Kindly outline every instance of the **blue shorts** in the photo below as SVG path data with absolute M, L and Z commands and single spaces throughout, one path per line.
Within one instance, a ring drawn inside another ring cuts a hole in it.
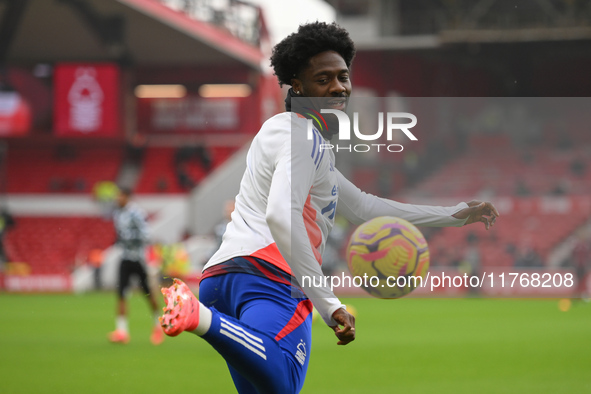
M 215 317 L 217 311 L 225 322 L 233 327 L 243 327 L 259 338 L 263 338 L 267 357 L 263 360 L 255 355 L 251 356 L 234 357 L 235 351 L 224 353 L 228 340 L 209 332 L 203 336 L 226 359 L 233 379 L 239 393 L 275 392 L 285 394 L 299 392 L 303 385 L 308 365 L 311 346 L 312 303 L 301 292 L 295 291 L 291 286 L 258 276 L 245 273 L 229 273 L 204 278 L 200 284 L 199 301 L 212 309 Z M 248 369 L 245 364 L 259 363 L 255 369 Z

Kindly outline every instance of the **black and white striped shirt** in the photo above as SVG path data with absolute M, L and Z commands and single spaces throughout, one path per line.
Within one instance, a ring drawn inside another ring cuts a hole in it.
M 148 243 L 148 227 L 145 212 L 136 205 L 132 203 L 128 203 L 125 207 L 117 209 L 114 213 L 114 224 L 117 236 L 117 244 L 122 247 L 123 252 L 122 257 L 123 260 L 129 260 L 141 262 L 145 262 L 145 249 Z

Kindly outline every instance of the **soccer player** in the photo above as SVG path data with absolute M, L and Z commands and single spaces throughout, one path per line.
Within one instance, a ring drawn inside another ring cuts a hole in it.
M 321 156 L 316 143 L 320 138 L 329 139 L 330 135 L 320 135 L 316 129 L 313 140 L 307 140 L 307 119 L 290 111 L 292 97 L 327 98 L 331 108 L 343 110 L 351 93 L 350 68 L 355 52 L 354 45 L 346 31 L 334 24 L 313 23 L 302 26 L 274 48 L 271 63 L 280 83 L 292 86 L 286 100 L 286 111 L 267 120 L 252 142 L 247 158 L 247 168 L 242 179 L 234 210 L 219 249 L 204 267 L 198 300 L 183 282 L 176 280 L 173 286 L 162 290 L 167 304 L 161 322 L 166 334 L 172 336 L 188 331 L 200 336 L 216 349 L 226 361 L 238 393 L 297 393 L 302 389 L 310 356 L 312 305 L 316 307 L 325 323 L 334 331 L 340 345 L 347 345 L 355 339 L 355 319 L 328 287 L 299 288 L 302 276 L 321 277 L 321 256 L 327 236 L 333 224 L 335 209 L 356 225 L 378 216 L 397 216 L 421 226 L 460 226 L 479 221 L 492 225 L 498 215 L 492 204 L 475 201 L 450 207 L 420 206 L 400 203 L 363 193 L 335 168 L 333 151 L 325 151 Z
M 116 343 L 128 343 L 130 339 L 127 314 L 127 302 L 126 298 L 131 278 L 136 275 L 154 316 L 154 326 L 150 339 L 154 345 L 159 345 L 164 340 L 164 335 L 158 319 L 159 314 L 157 302 L 148 285 L 145 257 L 145 250 L 148 240 L 148 233 L 146 215 L 139 207 L 130 201 L 131 193 L 129 189 L 121 188 L 117 196 L 117 208 L 114 213 L 114 224 L 117 236 L 117 243 L 122 247 L 122 254 L 119 268 L 117 289 L 118 303 L 116 322 L 116 330 L 109 334 L 109 341 Z

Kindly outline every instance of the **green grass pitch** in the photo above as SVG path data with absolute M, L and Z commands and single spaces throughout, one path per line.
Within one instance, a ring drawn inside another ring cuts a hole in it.
M 514 393 L 574 393 L 591 392 L 591 304 L 575 303 L 568 312 L 559 312 L 557 300 L 408 299 L 382 300 L 365 298 L 345 300 L 357 309 L 357 341 L 347 346 L 337 346 L 333 333 L 319 321 L 314 324 L 313 347 L 308 375 L 303 393 Z M 105 336 L 114 326 L 115 296 L 109 292 L 81 295 L 24 295 L 0 294 L 0 393 L 161 393 L 179 391 L 189 393 L 235 393 L 223 360 L 202 339 L 186 334 L 168 339 L 158 348 L 149 343 L 151 318 L 146 304 L 138 294 L 131 297 L 130 318 L 131 343 L 127 345 L 109 344 Z

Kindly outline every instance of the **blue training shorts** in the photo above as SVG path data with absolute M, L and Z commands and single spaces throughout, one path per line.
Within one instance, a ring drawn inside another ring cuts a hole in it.
M 203 304 L 237 320 L 241 323 L 274 339 L 280 347 L 288 367 L 285 371 L 273 375 L 273 370 L 264 371 L 265 379 L 281 379 L 284 387 L 290 387 L 290 392 L 296 393 L 300 391 L 303 385 L 308 365 L 311 345 L 312 302 L 299 291 L 295 290 L 292 286 L 276 282 L 266 278 L 246 273 L 228 273 L 220 275 L 208 277 L 200 282 L 199 299 Z M 258 377 L 244 377 L 234 368 L 228 364 L 235 385 L 240 393 L 257 393 L 250 381 Z M 268 368 L 273 368 L 272 363 Z M 278 363 L 285 360 L 277 360 Z

